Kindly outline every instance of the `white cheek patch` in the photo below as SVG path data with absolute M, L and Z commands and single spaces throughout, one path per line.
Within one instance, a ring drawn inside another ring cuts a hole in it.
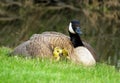
M 73 33 L 74 35 L 75 33 L 72 27 L 72 23 L 70 21 L 69 28 L 69 32 Z
M 78 47 L 74 49 L 75 54 L 78 58 L 78 61 L 84 65 L 85 66 L 91 66 L 96 64 L 96 62 L 94 58 L 87 48 L 80 46 L 82 47 Z

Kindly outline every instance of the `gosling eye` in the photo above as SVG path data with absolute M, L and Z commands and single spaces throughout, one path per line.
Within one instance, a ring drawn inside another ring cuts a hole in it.
M 57 52 L 59 52 L 58 49 Z

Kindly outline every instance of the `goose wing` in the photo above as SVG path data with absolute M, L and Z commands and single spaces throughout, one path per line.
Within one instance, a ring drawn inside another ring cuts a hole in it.
M 99 61 L 99 58 L 95 51 L 91 45 L 84 41 L 83 42 L 84 46 L 90 51 L 96 61 Z
M 52 51 L 49 45 L 43 41 L 41 39 L 40 41 L 40 37 L 38 41 L 38 39 L 30 40 L 24 42 L 16 47 L 11 54 L 14 55 L 18 55 L 27 56 L 30 57 L 28 56 L 35 57 L 44 57 L 48 56 L 46 57 L 52 56 Z
M 55 46 L 62 48 L 73 49 L 73 46 L 68 36 L 65 35 L 61 33 L 57 32 L 44 32 L 41 34 L 35 34 L 29 39 L 32 40 L 37 40 L 35 39 L 43 41 L 50 45 L 52 46 L 50 47 L 57 47 Z
M 29 54 L 26 48 L 26 47 L 30 42 L 31 41 L 26 41 L 16 47 L 11 54 L 12 55 L 20 55 L 29 56 Z
M 36 38 L 38 39 L 30 40 L 30 42 L 26 47 L 26 49 L 31 56 L 36 57 L 48 57 L 52 56 L 52 50 L 48 43 L 45 42 L 41 40 L 43 38 Z
M 59 32 L 51 31 L 47 31 L 40 34 L 48 35 L 61 36 L 67 37 L 70 38 L 64 34 L 63 34 Z

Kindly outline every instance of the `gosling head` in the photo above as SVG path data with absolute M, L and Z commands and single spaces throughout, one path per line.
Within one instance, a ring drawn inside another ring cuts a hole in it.
M 76 34 L 81 35 L 82 33 L 81 29 L 80 28 L 80 22 L 77 20 L 72 20 L 69 24 L 69 33 L 74 34 Z
M 63 58 L 66 59 L 70 60 L 70 58 L 68 54 L 68 50 L 64 48 L 62 50 L 63 54 Z
M 63 55 L 63 52 L 61 48 L 57 47 L 55 47 L 53 51 L 53 58 L 57 61 L 59 61 L 61 56 Z

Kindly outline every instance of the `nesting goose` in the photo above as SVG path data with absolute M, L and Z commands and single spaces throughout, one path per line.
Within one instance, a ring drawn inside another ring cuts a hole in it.
M 82 44 L 82 42 L 79 35 L 77 34 L 80 34 L 80 29 L 79 31 L 80 27 L 78 30 L 79 22 L 75 21 L 72 21 L 69 25 L 69 29 L 70 37 L 67 36 L 61 33 L 57 32 L 44 32 L 41 34 L 35 34 L 27 41 L 21 44 L 14 49 L 13 54 L 18 54 L 18 55 L 20 54 L 28 56 L 37 57 L 51 57 L 53 54 L 53 49 L 57 46 L 61 48 L 66 48 L 64 49 L 68 50 L 68 54 L 71 60 L 76 62 L 81 63 L 84 65 L 91 66 L 89 65 L 94 65 L 95 63 L 95 59 L 93 57 L 92 53 L 94 53 L 94 50 L 93 52 L 89 49 L 91 49 L 91 45 L 90 47 L 89 44 L 83 42 Z

